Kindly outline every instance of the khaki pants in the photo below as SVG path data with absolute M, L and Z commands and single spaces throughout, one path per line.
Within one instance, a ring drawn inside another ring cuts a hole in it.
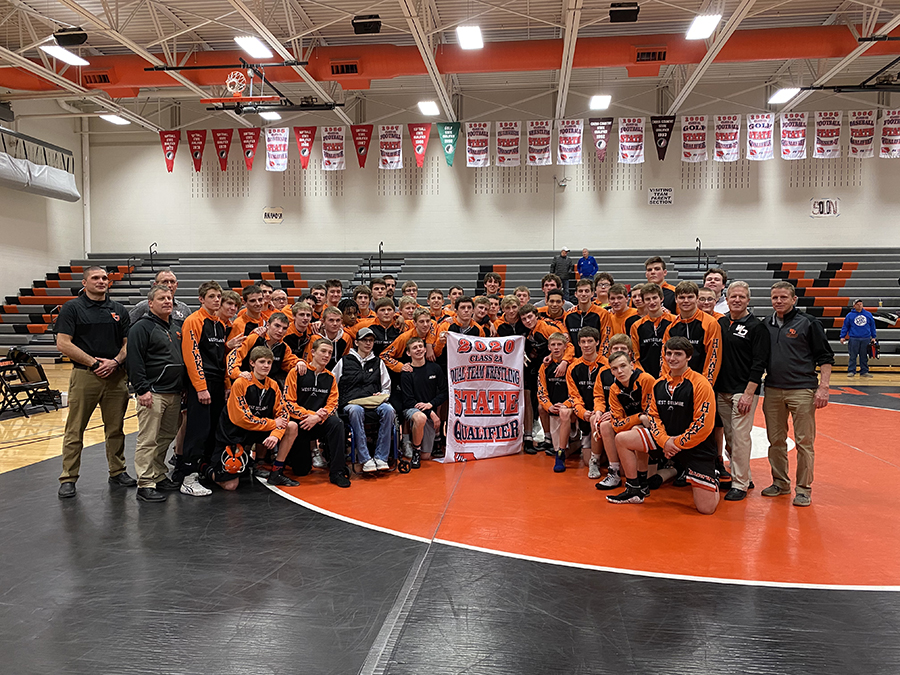
M 70 376 L 68 395 L 68 411 L 63 444 L 63 469 L 59 482 L 75 482 L 79 476 L 84 432 L 95 409 L 99 404 L 104 426 L 106 452 L 110 478 L 125 472 L 124 447 L 125 443 L 124 418 L 129 398 L 126 373 L 121 367 L 104 380 L 86 369 L 74 368 Z
M 738 410 L 738 404 L 743 394 L 717 393 L 717 409 L 723 424 L 725 437 L 728 451 L 731 462 L 730 468 L 733 479 L 732 487 L 742 490 L 747 491 L 751 481 L 750 462 L 752 446 L 751 434 L 755 412 L 760 396 L 754 396 L 748 413 L 742 415 Z
M 789 464 L 787 453 L 788 417 L 792 417 L 797 454 L 796 489 L 797 494 L 810 494 L 814 468 L 815 414 L 815 389 L 805 389 L 791 390 L 766 387 L 763 405 L 769 444 L 768 456 L 772 471 L 773 483 L 783 490 L 790 490 Z
M 178 433 L 180 421 L 181 393 L 170 393 L 166 394 L 152 393 L 152 406 L 148 408 L 137 404 L 137 415 L 139 426 L 135 456 L 135 470 L 139 488 L 154 487 L 166 474 L 165 460 L 168 448 Z

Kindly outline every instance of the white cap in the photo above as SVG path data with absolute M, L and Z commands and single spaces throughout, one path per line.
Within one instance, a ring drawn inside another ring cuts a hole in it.
M 562 250 L 568 252 L 571 250 L 567 247 L 562 247 Z

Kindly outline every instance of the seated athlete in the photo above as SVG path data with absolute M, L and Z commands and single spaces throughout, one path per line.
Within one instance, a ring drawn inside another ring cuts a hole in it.
M 621 484 L 620 471 L 620 464 L 616 448 L 615 437 L 615 432 L 612 426 L 612 415 L 610 409 L 609 399 L 610 391 L 615 379 L 609 364 L 605 363 L 600 369 L 594 382 L 593 397 L 593 405 L 594 413 L 591 419 L 591 423 L 594 435 L 599 442 L 599 446 L 606 454 L 609 466 L 607 476 L 595 485 L 596 489 L 607 490 L 618 488 Z M 609 343 L 610 359 L 617 353 L 625 353 L 633 360 L 633 350 L 630 338 L 622 333 L 611 336 Z
M 500 274 L 495 272 L 488 272 L 484 277 L 483 281 L 485 294 L 487 296 L 500 294 L 502 289 L 502 278 Z
M 646 467 L 648 453 L 662 451 L 666 458 L 678 458 L 687 471 L 687 480 L 691 484 L 695 506 L 700 513 L 708 515 L 715 513 L 718 502 L 718 484 L 716 476 L 716 449 L 713 431 L 715 408 L 715 399 L 712 387 L 706 378 L 690 369 L 688 364 L 693 352 L 692 342 L 682 337 L 673 337 L 664 344 L 664 355 L 667 365 L 667 375 L 654 382 L 648 417 L 649 429 L 642 426 L 617 434 L 616 442 L 626 473 L 626 488 L 624 492 L 606 497 L 611 503 L 642 503 L 647 494 L 637 470 L 641 466 Z
M 225 490 L 236 490 L 240 477 L 257 456 L 253 449 L 255 444 L 263 446 L 266 453 L 276 451 L 273 469 L 269 472 L 267 482 L 272 485 L 295 487 L 299 483 L 283 475 L 285 460 L 297 436 L 297 424 L 289 420 L 283 402 L 280 388 L 268 375 L 274 359 L 271 349 L 259 345 L 250 352 L 251 376 L 248 380 L 240 376 L 233 384 L 227 405 L 219 418 L 215 444 L 210 463 L 204 467 L 205 475 Z
M 594 435 L 591 423 L 594 415 L 594 387 L 599 370 L 606 364 L 606 359 L 599 354 L 600 333 L 596 328 L 589 326 L 580 329 L 577 335 L 581 356 L 575 360 L 566 372 L 566 380 L 574 415 L 582 434 L 582 451 L 590 450 L 590 458 L 583 457 L 583 462 L 589 466 L 588 478 L 593 479 L 601 478 L 600 465 L 602 446 L 601 438 Z
M 332 357 L 333 346 L 326 338 L 317 338 L 311 346 L 309 368 L 301 377 L 294 369 L 288 374 L 285 386 L 285 406 L 291 418 L 295 420 L 298 428 L 297 437 L 286 459 L 296 476 L 307 476 L 315 463 L 311 443 L 318 441 L 321 445 L 328 463 L 331 482 L 341 488 L 350 487 L 349 473 L 346 466 L 344 425 L 336 414 L 339 398 L 337 382 L 333 374 L 325 368 Z
M 555 453 L 555 463 L 552 471 L 559 473 L 566 470 L 565 462 L 568 449 L 573 411 L 569 395 L 566 373 L 561 376 L 556 375 L 557 369 L 563 359 L 568 340 L 566 333 L 554 332 L 548 338 L 548 345 L 550 353 L 550 360 L 541 364 L 538 374 L 538 391 L 539 413 L 543 429 L 548 430 Z
M 424 340 L 417 336 L 409 339 L 406 345 L 406 352 L 410 359 L 410 363 L 404 365 L 404 369 L 400 376 L 400 386 L 402 394 L 402 406 L 404 419 L 409 426 L 412 444 L 411 468 L 416 469 L 420 468 L 422 455 L 427 459 L 431 457 L 435 436 L 441 425 L 440 407 L 448 400 L 447 376 L 443 369 L 435 363 L 425 360 L 426 348 Z
M 273 362 L 268 375 L 282 387 L 288 372 L 296 366 L 300 359 L 283 340 L 290 326 L 287 318 L 282 312 L 275 312 L 270 317 L 264 332 L 259 329 L 251 333 L 238 348 L 231 351 L 226 358 L 226 367 L 228 376 L 232 381 L 240 377 L 247 379 L 252 379 L 252 369 L 248 354 L 257 346 L 266 346 L 273 352 Z

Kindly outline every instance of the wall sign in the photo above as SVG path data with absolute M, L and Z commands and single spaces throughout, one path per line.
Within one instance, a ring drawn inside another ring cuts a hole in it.
M 263 221 L 267 224 L 281 224 L 283 221 L 283 209 L 280 207 L 265 207 L 263 215 Z
M 674 202 L 674 189 L 671 187 L 652 187 L 648 189 L 648 205 L 664 205 L 671 206 Z
M 814 218 L 839 217 L 840 213 L 840 198 L 826 199 L 820 199 L 814 198 L 810 200 L 811 209 L 810 216 Z

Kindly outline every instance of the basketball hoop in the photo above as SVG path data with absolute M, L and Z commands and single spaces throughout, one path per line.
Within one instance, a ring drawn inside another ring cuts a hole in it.
M 225 82 L 226 88 L 234 97 L 240 97 L 243 91 L 247 86 L 247 79 L 241 71 L 232 71 L 227 77 Z

